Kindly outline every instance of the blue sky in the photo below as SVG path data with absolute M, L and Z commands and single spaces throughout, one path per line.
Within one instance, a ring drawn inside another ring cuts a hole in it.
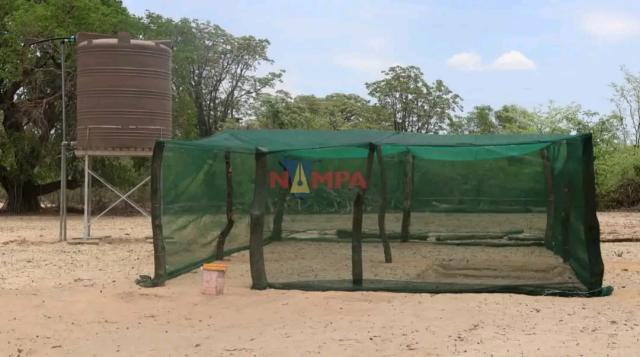
M 380 71 L 395 64 L 420 66 L 429 82 L 441 78 L 453 90 L 463 97 L 466 111 L 479 104 L 489 104 L 496 107 L 506 104 L 520 104 L 530 109 L 553 100 L 559 104 L 580 103 L 584 108 L 606 113 L 612 110 L 609 83 L 621 81 L 620 65 L 625 65 L 634 72 L 640 72 L 640 1 L 634 1 L 401 1 L 356 0 L 352 1 L 310 1 L 124 0 L 131 13 L 142 15 L 147 10 L 175 18 L 186 17 L 208 20 L 221 26 L 235 35 L 252 35 L 271 40 L 270 55 L 275 61 L 273 69 L 286 69 L 284 83 L 279 87 L 295 94 L 325 95 L 334 92 L 355 93 L 366 96 L 365 82 L 382 78 Z

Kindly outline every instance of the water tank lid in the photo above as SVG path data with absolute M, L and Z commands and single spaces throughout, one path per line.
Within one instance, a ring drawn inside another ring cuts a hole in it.
M 81 32 L 76 35 L 77 42 L 79 47 L 83 47 L 87 44 L 91 45 L 95 40 L 96 43 L 113 44 L 117 43 L 122 44 L 132 44 L 136 45 L 153 44 L 165 47 L 170 50 L 172 49 L 172 40 L 154 40 L 152 41 L 132 39 L 130 33 L 126 32 L 120 32 L 116 35 L 101 34 L 85 32 Z

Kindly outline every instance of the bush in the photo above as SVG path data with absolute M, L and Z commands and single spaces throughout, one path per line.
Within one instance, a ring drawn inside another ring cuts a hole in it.
M 597 196 L 600 209 L 626 208 L 636 208 L 640 207 L 640 148 L 627 146 L 623 147 L 597 155 L 595 163 Z

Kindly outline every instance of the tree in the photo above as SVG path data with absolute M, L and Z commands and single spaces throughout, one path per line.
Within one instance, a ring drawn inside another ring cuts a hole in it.
M 500 132 L 521 133 L 531 131 L 530 123 L 535 119 L 533 117 L 535 114 L 520 106 L 514 105 L 505 105 L 495 112 L 495 120 Z
M 551 101 L 545 106 L 540 106 L 531 111 L 519 106 L 513 105 L 506 105 L 494 113 L 497 132 L 512 133 L 562 134 L 572 134 L 588 132 L 592 129 L 592 124 L 600 121 L 602 119 L 597 119 L 599 113 L 584 109 L 579 104 L 559 105 Z
M 500 129 L 496 119 L 496 114 L 492 107 L 488 105 L 482 105 L 480 106 L 475 106 L 472 111 L 467 114 L 460 122 L 464 127 L 460 131 L 471 134 L 482 134 L 497 133 Z
M 454 114 L 462 109 L 462 98 L 450 90 L 441 80 L 437 80 L 432 84 L 427 83 L 421 70 L 415 66 L 394 66 L 382 72 L 386 78 L 365 84 L 369 95 L 377 100 L 377 104 L 386 109 L 392 119 L 393 129 L 397 131 L 408 132 L 437 133 L 444 132 L 454 119 Z
M 38 196 L 59 190 L 60 182 L 54 179 L 59 171 L 57 154 L 61 143 L 61 109 L 60 56 L 58 44 L 46 43 L 35 47 L 29 46 L 30 42 L 41 38 L 65 36 L 82 31 L 110 33 L 126 30 L 135 30 L 136 21 L 117 0 L 81 0 L 72 2 L 63 0 L 37 1 L 15 0 L 0 0 L 0 108 L 2 123 L 0 130 L 0 184 L 8 195 L 7 209 L 14 214 L 40 209 Z M 66 84 L 69 109 L 73 108 L 74 76 L 74 51 L 68 51 L 65 60 L 69 70 Z M 77 186 L 76 180 L 68 180 L 67 186 Z M 71 122 L 75 119 L 70 115 Z
M 298 128 L 311 129 L 322 129 L 339 130 L 351 128 L 384 128 L 385 112 L 381 107 L 370 105 L 366 99 L 354 94 L 348 94 L 336 93 L 321 97 L 310 95 L 304 95 L 293 97 L 285 91 L 279 91 L 274 94 L 262 94 L 254 107 L 255 120 L 248 125 L 263 128 L 286 129 Z
M 384 109 L 379 106 L 371 105 L 369 101 L 355 94 L 332 93 L 324 98 L 326 115 L 330 123 L 330 128 L 335 130 L 349 128 L 366 128 L 385 129 L 385 121 L 386 121 Z
M 147 13 L 144 20 L 146 34 L 169 37 L 174 42 L 174 86 L 178 99 L 184 101 L 184 95 L 188 96 L 194 110 L 198 136 L 203 137 L 209 136 L 222 129 L 229 122 L 240 122 L 251 107 L 257 96 L 268 88 L 272 88 L 282 77 L 284 71 L 270 72 L 263 76 L 256 75 L 259 66 L 273 62 L 267 55 L 269 41 L 251 36 L 234 36 L 217 25 L 196 20 L 184 19 L 177 21 L 152 13 Z
M 273 94 L 266 94 L 260 95 L 254 107 L 254 114 L 255 120 L 248 122 L 248 126 L 252 127 L 274 129 L 328 129 L 328 124 L 324 116 L 321 99 L 308 95 L 293 97 L 290 93 L 280 90 Z
M 625 141 L 630 142 L 636 147 L 640 147 L 640 75 L 635 75 L 623 66 L 621 70 L 624 76 L 624 81 L 620 84 L 612 83 L 611 86 L 614 92 L 613 96 L 611 99 L 615 106 L 619 117 L 623 118 Z M 627 138 L 627 133 L 631 134 L 631 138 Z

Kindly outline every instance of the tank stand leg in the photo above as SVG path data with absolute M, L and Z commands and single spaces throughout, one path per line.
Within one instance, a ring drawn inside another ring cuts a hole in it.
M 66 203 L 66 184 L 67 180 L 66 163 L 66 152 L 65 141 L 61 145 L 61 174 L 60 172 L 61 181 L 60 179 L 61 184 L 59 200 L 60 216 L 60 224 L 59 241 L 67 241 L 66 212 L 67 214 Z
M 98 244 L 99 237 L 92 237 L 91 234 L 91 197 L 90 199 L 91 191 L 91 180 L 90 159 L 90 155 L 84 154 L 84 183 L 83 187 L 84 203 L 83 228 L 83 232 L 81 238 L 70 241 L 67 243 L 74 244 Z
M 84 161 L 84 183 L 83 187 L 84 193 L 84 206 L 83 229 L 83 239 L 90 239 L 90 224 L 89 201 L 90 203 L 89 194 L 89 184 L 90 180 L 89 169 L 89 156 L 85 154 Z

